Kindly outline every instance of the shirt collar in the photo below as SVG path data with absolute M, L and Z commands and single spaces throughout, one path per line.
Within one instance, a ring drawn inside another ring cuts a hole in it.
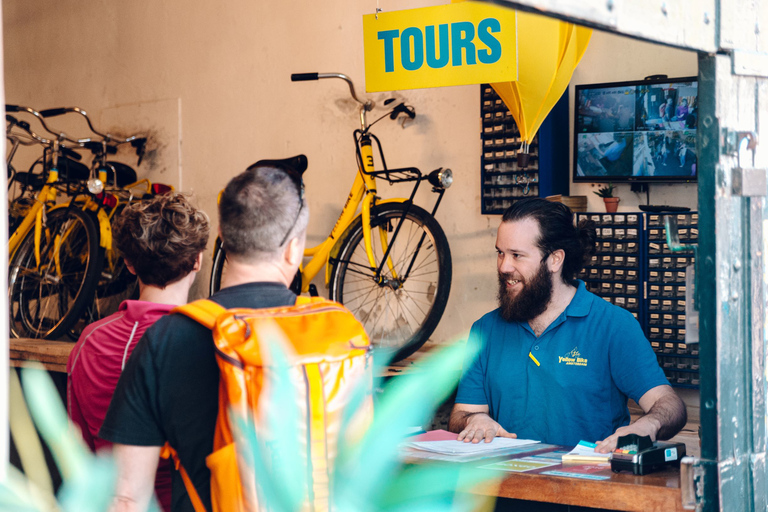
M 573 317 L 586 317 L 589 313 L 595 296 L 586 290 L 585 282 L 578 280 L 577 290 L 573 298 L 565 310 L 565 315 Z
M 151 315 L 161 316 L 170 312 L 175 306 L 173 305 L 155 303 L 147 301 L 131 300 L 126 300 L 121 303 L 118 311 L 124 312 L 128 321 L 133 322 L 138 321 Z

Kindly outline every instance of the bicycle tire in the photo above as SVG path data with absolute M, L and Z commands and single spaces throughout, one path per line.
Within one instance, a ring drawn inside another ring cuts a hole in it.
M 387 236 L 387 245 L 391 246 L 390 257 L 398 277 L 394 280 L 388 265 L 384 265 L 381 273 L 382 281 L 378 284 L 374 279 L 374 272 L 370 268 L 364 245 L 362 218 L 358 218 L 348 229 L 333 265 L 330 283 L 330 298 L 346 306 L 364 325 L 374 347 L 374 356 L 380 361 L 399 361 L 413 354 L 424 344 L 437 326 L 448 300 L 452 276 L 452 261 L 447 238 L 435 218 L 420 207 L 403 203 L 386 203 L 376 207 L 372 214 L 371 227 L 384 229 Z M 383 256 L 382 244 L 378 229 L 373 229 L 372 234 L 374 252 L 378 262 Z M 398 224 L 402 224 L 396 238 L 392 239 Z M 406 276 L 407 270 L 413 260 L 413 266 Z
M 105 252 L 101 271 L 94 292 L 92 301 L 83 308 L 83 312 L 79 319 L 67 330 L 67 336 L 74 341 L 78 340 L 80 335 L 86 326 L 113 314 L 118 311 L 120 304 L 126 300 L 139 300 L 139 292 L 138 277 L 129 271 L 122 256 L 113 248 L 111 253 Z
M 36 267 L 35 258 L 34 228 L 26 235 L 12 259 L 9 268 L 9 298 L 11 333 L 15 336 L 54 339 L 64 335 L 81 314 L 83 309 L 92 299 L 102 265 L 103 252 L 99 245 L 99 233 L 92 216 L 78 209 L 63 208 L 48 212 L 40 241 L 40 265 Z M 61 276 L 56 269 L 55 254 L 56 235 L 62 235 L 58 253 Z
M 222 246 L 220 237 L 217 237 L 215 242 L 210 280 L 209 281 L 209 296 L 220 290 L 222 277 L 224 272 L 224 268 L 226 264 L 226 253 Z

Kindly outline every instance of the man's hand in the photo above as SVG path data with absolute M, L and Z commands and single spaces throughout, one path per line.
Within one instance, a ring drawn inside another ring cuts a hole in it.
M 618 428 L 614 434 L 603 440 L 598 442 L 595 451 L 599 453 L 609 453 L 616 450 L 618 438 L 630 434 L 636 434 L 640 436 L 650 436 L 652 441 L 656 441 L 656 436 L 659 429 L 658 423 L 647 416 L 643 416 L 630 425 Z
M 516 438 L 517 434 L 509 433 L 499 424 L 495 421 L 486 413 L 470 413 L 466 426 L 459 434 L 457 440 L 466 442 L 479 443 L 483 438 L 487 444 L 492 441 L 494 437 L 501 437 Z
M 457 440 L 467 442 L 479 443 L 483 439 L 487 442 L 491 442 L 494 437 L 500 437 L 517 438 L 516 434 L 509 433 L 488 415 L 488 405 L 455 404 L 449 422 L 449 431 L 460 433 Z
M 687 413 L 685 405 L 669 385 L 660 385 L 649 390 L 639 399 L 639 404 L 646 414 L 630 425 L 618 429 L 614 434 L 603 440 L 599 441 L 595 450 L 600 453 L 607 453 L 616 449 L 618 437 L 633 433 L 643 436 L 650 436 L 652 441 L 659 439 L 665 440 L 669 439 L 678 433 L 687 422 Z

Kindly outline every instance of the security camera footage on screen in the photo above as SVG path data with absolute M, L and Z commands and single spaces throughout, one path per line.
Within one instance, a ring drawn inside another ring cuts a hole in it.
M 575 124 L 576 142 L 576 172 L 574 177 L 583 181 L 593 178 L 597 181 L 617 180 L 682 181 L 696 180 L 697 81 L 688 81 L 644 83 L 608 84 L 590 86 L 578 86 L 576 90 L 576 103 L 577 107 Z

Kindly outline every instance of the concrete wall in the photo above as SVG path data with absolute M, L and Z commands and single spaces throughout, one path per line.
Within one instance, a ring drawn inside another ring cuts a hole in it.
M 147 131 L 155 138 L 154 150 L 140 172 L 193 193 L 215 221 L 216 196 L 227 180 L 258 159 L 307 154 L 311 166 L 305 178 L 311 210 L 310 243 L 320 242 L 333 225 L 354 177 L 355 165 L 352 131 L 357 125 L 355 110 L 343 83 L 334 81 L 290 83 L 290 72 L 342 72 L 351 76 L 363 92 L 362 15 L 374 11 L 376 2 L 308 1 L 254 2 L 223 0 L 217 2 L 147 1 L 6 0 L 2 3 L 7 101 L 42 108 L 76 105 L 86 109 L 106 129 Z M 455 185 L 447 192 L 437 217 L 452 244 L 454 280 L 448 309 L 433 339 L 443 342 L 462 335 L 475 319 L 495 306 L 495 230 L 499 217 L 480 215 L 479 86 L 467 86 L 371 95 L 380 105 L 386 97 L 406 98 L 417 110 L 416 123 L 405 128 L 384 120 L 376 132 L 384 143 L 389 166 L 416 166 L 426 171 L 445 165 L 455 170 Z M 650 74 L 695 75 L 696 55 L 596 32 L 572 83 L 590 83 L 641 78 Z M 696 206 L 696 185 L 658 185 L 652 187 L 651 202 Z M 645 199 L 630 193 L 627 185 L 618 187 L 622 210 L 630 210 Z M 571 193 L 589 196 L 591 210 L 604 209 L 590 185 L 574 185 Z M 399 0 L 380 4 L 387 11 L 443 3 Z M 208 270 L 203 271 L 194 292 L 200 297 L 207 288 Z M 383 184 L 380 195 L 387 197 L 408 193 Z M 431 205 L 433 195 L 426 190 L 417 200 Z

